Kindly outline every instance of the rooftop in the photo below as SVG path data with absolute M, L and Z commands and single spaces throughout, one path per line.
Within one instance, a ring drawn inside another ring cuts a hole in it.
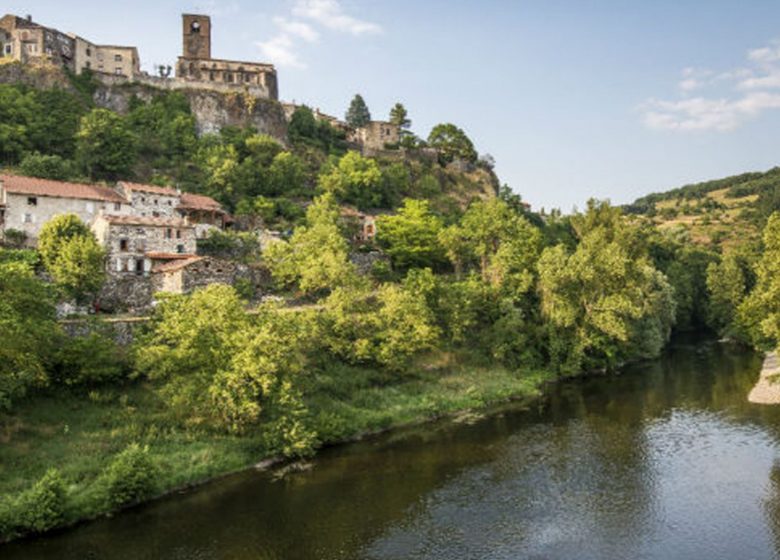
M 199 256 L 185 255 L 186 258 L 178 259 L 157 265 L 153 268 L 153 272 L 159 273 L 160 272 L 173 272 L 187 267 L 197 262 L 201 261 L 205 257 Z
M 112 189 L 103 186 L 59 181 L 14 175 L 0 174 L 0 182 L 7 193 L 60 198 L 81 199 L 120 203 L 128 203 L 123 197 Z
M 201 210 L 214 211 L 220 213 L 225 213 L 220 204 L 211 197 L 189 193 L 182 193 L 180 201 L 179 208 L 193 210 Z

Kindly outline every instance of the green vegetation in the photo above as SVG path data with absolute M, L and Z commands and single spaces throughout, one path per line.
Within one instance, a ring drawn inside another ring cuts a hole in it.
M 363 98 L 360 94 L 356 94 L 351 102 L 349 107 L 345 115 L 345 120 L 348 125 L 354 128 L 359 128 L 367 125 L 371 120 L 371 116 L 368 108 Z

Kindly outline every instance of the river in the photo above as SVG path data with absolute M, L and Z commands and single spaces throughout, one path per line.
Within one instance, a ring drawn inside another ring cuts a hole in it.
M 46 537 L 0 547 L 2 560 L 171 559 L 175 560 L 482 559 L 759 559 L 780 557 L 780 408 L 748 404 L 746 396 L 759 375 L 761 357 L 710 341 L 677 340 L 658 361 L 630 367 L 621 374 L 570 380 L 551 387 L 546 397 L 529 408 L 514 404 L 492 412 L 396 432 L 363 442 L 324 450 L 305 470 L 286 474 L 252 471 L 231 476 L 191 491 Z

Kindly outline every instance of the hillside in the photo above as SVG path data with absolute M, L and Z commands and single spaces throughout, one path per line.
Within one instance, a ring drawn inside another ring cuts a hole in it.
M 130 180 L 178 187 L 184 191 L 209 195 L 221 202 L 231 213 L 251 213 L 259 208 L 268 227 L 287 228 L 303 215 L 302 209 L 321 191 L 322 176 L 333 173 L 345 155 L 353 150 L 364 156 L 355 169 L 342 169 L 343 187 L 339 202 L 365 210 L 394 210 L 406 197 L 430 199 L 432 209 L 444 215 L 461 213 L 472 199 L 494 197 L 500 184 L 489 165 L 479 162 L 451 161 L 412 135 L 414 142 L 406 148 L 369 149 L 349 138 L 347 131 L 324 120 L 319 120 L 305 106 L 286 116 L 280 101 L 252 97 L 248 92 L 164 87 L 164 80 L 149 77 L 125 84 L 111 76 L 74 75 L 50 64 L 24 64 L 13 62 L 0 65 L 0 115 L 9 132 L 0 149 L 0 165 L 13 172 L 61 180 L 104 181 Z M 100 146 L 117 145 L 115 154 Z M 83 133 L 89 127 L 91 137 Z
M 654 193 L 638 199 L 633 203 L 624 207 L 627 213 L 642 217 L 662 229 L 683 229 L 689 232 L 692 240 L 697 243 L 715 248 L 724 248 L 757 241 L 769 215 L 780 208 L 780 166 L 764 172 L 754 172 L 688 185 L 661 193 Z

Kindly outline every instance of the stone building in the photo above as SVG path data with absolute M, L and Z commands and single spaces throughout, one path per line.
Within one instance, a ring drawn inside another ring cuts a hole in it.
M 368 125 L 353 130 L 348 136 L 348 140 L 360 146 L 363 150 L 378 151 L 384 150 L 389 145 L 397 145 L 400 141 L 400 127 L 394 123 L 383 121 L 371 121 Z
M 278 100 L 278 87 L 276 71 L 272 64 L 226 60 L 212 58 L 211 47 L 211 21 L 209 16 L 193 14 L 182 14 L 183 51 L 176 66 L 176 77 L 182 80 L 249 87 L 254 92 L 262 92 L 266 98 Z
M 130 78 L 140 75 L 140 60 L 137 48 L 132 46 L 97 45 L 81 37 L 73 35 L 75 51 L 75 56 L 74 60 L 75 70 L 78 74 L 87 69 L 97 72 L 122 76 Z
M 110 188 L 94 185 L 55 181 L 43 179 L 10 175 L 0 175 L 0 232 L 11 229 L 21 231 L 26 234 L 31 245 L 36 243 L 38 234 L 44 223 L 59 214 L 73 213 L 88 225 L 102 212 L 109 212 L 116 215 L 129 215 L 133 209 L 126 199 Z
M 154 266 L 168 262 L 193 257 L 196 251 L 195 227 L 184 219 L 167 217 L 100 215 L 94 221 L 91 228 L 100 243 L 107 251 L 107 270 L 113 275 L 149 275 Z
M 196 229 L 196 237 L 201 238 L 206 237 L 212 228 L 224 229 L 229 221 L 229 215 L 224 211 L 219 203 L 211 197 L 189 193 L 184 193 L 174 188 L 141 184 L 122 181 L 117 184 L 117 188 L 132 205 L 133 213 L 138 216 L 165 217 L 173 217 L 186 218 Z
M 178 190 L 168 187 L 135 183 L 124 181 L 117 182 L 117 188 L 131 204 L 134 215 L 144 217 L 176 217 L 176 208 L 180 202 L 181 194 Z
M 41 61 L 45 60 L 75 71 L 75 42 L 74 38 L 55 29 L 46 27 L 33 21 L 31 15 L 24 18 L 8 14 L 0 18 L 0 25 L 2 44 L 2 56 L 23 62 Z
M 160 264 L 153 268 L 153 283 L 156 291 L 181 294 L 189 293 L 198 288 L 217 283 L 231 285 L 236 281 L 239 267 L 235 262 L 228 261 L 211 257 L 193 256 L 188 258 Z

